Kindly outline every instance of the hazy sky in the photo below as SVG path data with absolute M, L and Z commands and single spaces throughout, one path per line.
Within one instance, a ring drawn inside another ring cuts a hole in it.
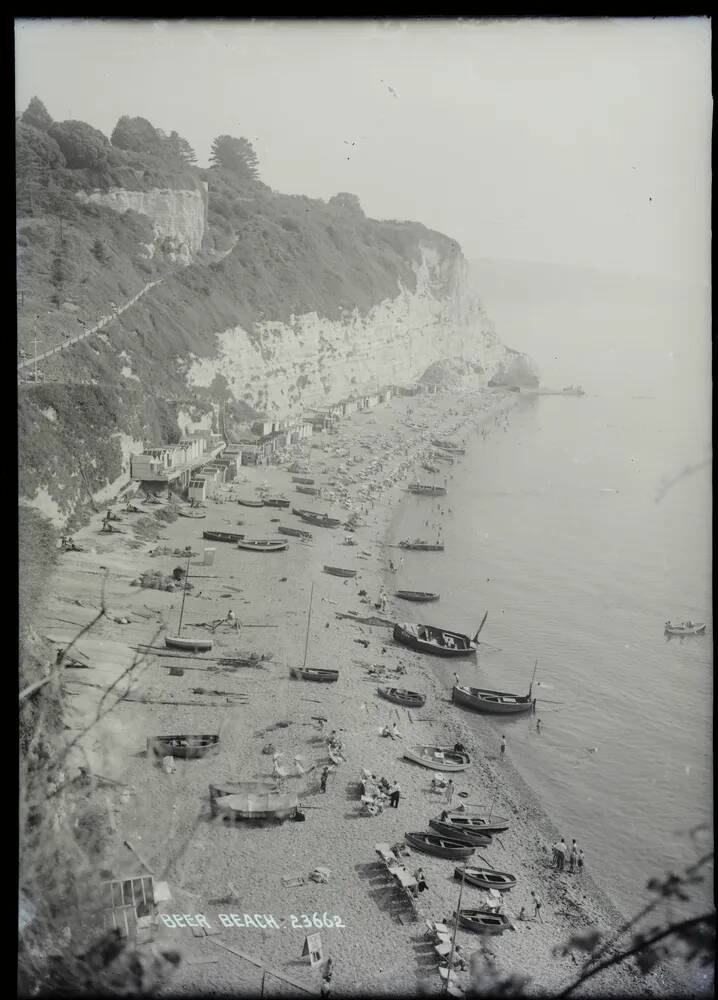
M 56 120 L 81 119 L 110 134 L 120 115 L 142 116 L 166 131 L 176 130 L 191 142 L 204 166 L 213 136 L 225 133 L 250 138 L 258 154 L 262 179 L 275 190 L 327 199 L 340 190 L 354 192 L 370 217 L 418 220 L 459 240 L 466 256 L 542 260 L 657 273 L 708 281 L 710 225 L 710 23 L 704 19 L 681 18 L 653 20 L 363 21 L 219 21 L 21 20 L 16 22 L 16 97 L 18 114 L 36 94 Z

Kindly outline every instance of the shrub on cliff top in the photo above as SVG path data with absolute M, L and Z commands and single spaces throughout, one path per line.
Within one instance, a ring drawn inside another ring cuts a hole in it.
M 24 123 L 46 132 L 53 123 L 53 120 L 43 103 L 36 96 L 31 99 L 28 106 L 22 115 L 20 120 Z
M 48 134 L 57 142 L 65 157 L 68 167 L 73 168 L 99 168 L 107 162 L 109 142 L 102 132 L 83 122 L 74 120 L 70 120 L 53 124 L 48 130 Z

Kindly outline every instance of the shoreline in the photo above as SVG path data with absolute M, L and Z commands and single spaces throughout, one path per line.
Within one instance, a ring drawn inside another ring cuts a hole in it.
M 528 993 L 555 992 L 568 984 L 579 968 L 570 957 L 556 958 L 551 952 L 579 928 L 615 929 L 624 917 L 590 876 L 560 876 L 548 866 L 549 845 L 559 836 L 539 801 L 510 761 L 496 762 L 494 747 L 451 710 L 450 696 L 430 658 L 391 643 L 390 631 L 334 617 L 334 612 L 374 615 L 378 592 L 394 583 L 388 565 L 402 512 L 403 484 L 413 475 L 415 460 L 406 457 L 427 447 L 431 436 L 450 434 L 461 409 L 463 435 L 475 432 L 521 399 L 502 391 L 482 390 L 470 393 L 397 398 L 367 413 L 344 419 L 335 434 L 322 434 L 300 449 L 324 492 L 341 493 L 322 480 L 332 478 L 348 490 L 349 501 L 307 498 L 311 507 L 338 516 L 348 503 L 368 509 L 354 535 L 356 546 L 343 546 L 344 530 L 313 527 L 310 544 L 291 539 L 286 554 L 245 553 L 217 542 L 214 566 L 203 572 L 197 559 L 189 576 L 196 582 L 186 609 L 187 624 L 221 618 L 232 605 L 243 624 L 239 639 L 228 631 L 215 633 L 217 656 L 232 651 L 273 654 L 256 669 L 238 669 L 236 676 L 201 667 L 202 656 L 182 678 L 168 676 L 172 661 L 148 656 L 130 687 L 131 696 L 188 702 L 201 679 L 194 669 L 205 669 L 219 689 L 247 692 L 248 706 L 204 694 L 204 706 L 121 705 L 98 725 L 85 747 L 94 771 L 131 785 L 129 800 L 115 805 L 115 824 L 169 884 L 174 898 L 162 910 L 204 913 L 215 927 L 220 912 L 341 915 L 347 928 L 321 931 L 326 954 L 333 956 L 335 994 L 439 992 L 443 985 L 431 946 L 422 940 L 424 922 L 402 924 L 378 861 L 373 844 L 400 840 L 406 830 L 423 830 L 443 799 L 430 791 L 431 772 L 401 760 L 402 744 L 463 741 L 472 756 L 471 768 L 456 777 L 457 789 L 471 788 L 470 801 L 494 802 L 497 812 L 511 817 L 510 829 L 480 854 L 517 875 L 518 883 L 504 902 L 517 930 L 487 939 L 500 973 L 533 971 Z M 177 555 L 148 556 L 155 544 L 133 542 L 131 514 L 121 524 L 128 536 L 98 535 L 99 516 L 74 536 L 96 551 L 62 556 L 39 630 L 57 644 L 71 637 L 78 600 L 91 618 L 102 568 L 108 566 L 107 599 L 113 613 L 78 645 L 96 662 L 80 679 L 102 680 L 100 694 L 127 666 L 132 644 L 151 643 L 159 621 L 173 629 L 181 595 L 129 586 L 143 568 L 169 572 L 180 560 Z M 220 943 L 260 961 L 315 993 L 321 978 L 300 953 L 306 931 L 287 920 L 280 930 L 225 929 L 218 935 L 195 937 L 189 929 L 161 928 L 156 939 L 179 946 L 186 958 L 167 992 L 257 991 L 262 973 Z M 343 740 L 345 758 L 321 794 L 312 779 L 288 779 L 305 787 L 306 822 L 262 829 L 219 827 L 208 819 L 207 786 L 210 780 L 268 777 L 272 760 L 260 750 L 269 741 L 286 754 L 285 763 L 299 752 L 306 765 L 328 759 L 310 717 L 320 711 Z M 178 518 L 162 529 L 162 545 L 202 549 L 201 530 L 244 522 L 248 534 L 272 533 L 272 518 L 294 525 L 290 512 L 208 501 L 205 521 Z M 215 757 L 178 763 L 177 773 L 168 776 L 137 754 L 150 734 L 164 731 L 221 731 L 221 749 Z M 419 900 L 426 919 L 442 920 L 456 907 L 457 888 L 452 863 L 413 851 L 407 867 L 424 867 L 430 889 Z M 377 817 L 358 817 L 357 787 L 362 766 L 401 783 L 400 806 Z M 426 707 L 412 713 L 376 698 L 377 678 L 365 673 L 374 662 L 407 670 L 398 682 L 427 693 Z M 638 995 L 670 993 L 660 973 L 645 977 L 624 966 L 592 981 L 591 991 Z M 224 494 L 249 494 L 264 481 L 302 507 L 287 469 L 283 466 L 241 467 L 238 483 L 225 485 Z M 315 585 L 307 665 L 339 668 L 339 682 L 328 686 L 288 680 L 288 666 L 302 662 L 310 579 Z M 92 714 L 100 696 L 72 680 L 65 721 L 79 725 Z M 358 465 L 347 468 L 342 451 L 380 464 L 373 476 L 394 480 L 372 504 Z M 320 864 L 331 870 L 328 883 L 283 887 L 281 877 L 306 873 Z M 521 905 L 529 912 L 532 887 L 544 899 L 544 922 L 515 920 Z M 324 564 L 356 567 L 357 578 L 344 580 L 321 573 Z M 383 723 L 398 721 L 402 743 L 377 737 Z M 457 939 L 466 953 L 479 948 L 481 938 L 459 929 Z M 462 905 L 477 905 L 484 894 L 467 886 Z M 228 893 L 238 902 L 219 908 L 209 902 Z M 67 623 L 58 629 L 49 619 L 61 607 Z M 394 620 L 397 603 L 389 596 L 386 615 Z M 118 610 L 131 619 L 127 626 L 113 622 Z M 360 440 L 372 437 L 376 446 L 362 450 Z M 292 725 L 269 731 L 281 719 Z

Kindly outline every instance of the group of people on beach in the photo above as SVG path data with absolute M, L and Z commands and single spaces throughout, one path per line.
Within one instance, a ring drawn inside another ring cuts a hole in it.
M 584 867 L 584 853 L 582 849 L 578 849 L 577 842 L 573 838 L 570 850 L 566 845 L 565 841 L 562 837 L 561 840 L 553 845 L 552 867 L 559 871 L 565 871 L 567 854 L 569 865 L 568 872 L 581 874 Z

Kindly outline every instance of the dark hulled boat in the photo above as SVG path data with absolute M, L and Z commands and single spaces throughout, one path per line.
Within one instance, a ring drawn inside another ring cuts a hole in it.
M 425 592 L 404 590 L 400 590 L 395 592 L 394 596 L 401 599 L 416 602 L 427 602 L 439 600 L 441 594 L 432 592 Z
M 203 530 L 203 538 L 207 540 L 235 543 L 245 538 L 244 534 L 217 530 Z
M 292 508 L 292 513 L 299 517 L 304 521 L 318 526 L 332 528 L 338 527 L 341 523 L 341 519 L 329 517 L 328 515 L 302 509 Z
M 497 934 L 501 933 L 510 926 L 509 920 L 506 915 L 488 910 L 476 909 L 461 909 L 459 913 L 459 924 L 468 930 L 485 934 Z
M 388 700 L 406 707 L 418 708 L 423 706 L 426 700 L 426 696 L 419 693 L 404 689 L 400 689 L 389 687 L 380 687 L 377 689 L 380 696 Z
M 472 638 L 464 634 L 433 626 L 413 623 L 395 623 L 393 631 L 393 638 L 401 644 L 418 651 L 444 657 L 457 657 L 475 655 L 478 645 L 478 633 Z
M 471 845 L 430 833 L 422 832 L 408 832 L 404 835 L 407 843 L 416 850 L 440 857 L 458 860 L 468 858 L 474 853 L 474 849 Z
M 148 753 L 153 752 L 157 757 L 171 756 L 183 759 L 194 759 L 203 757 L 213 749 L 218 747 L 220 737 L 217 733 L 207 735 L 192 735 L 158 736 L 147 738 L 147 747 Z
M 446 487 L 417 483 L 419 482 L 409 483 L 408 490 L 410 493 L 418 495 L 439 496 L 443 496 L 447 495 Z

